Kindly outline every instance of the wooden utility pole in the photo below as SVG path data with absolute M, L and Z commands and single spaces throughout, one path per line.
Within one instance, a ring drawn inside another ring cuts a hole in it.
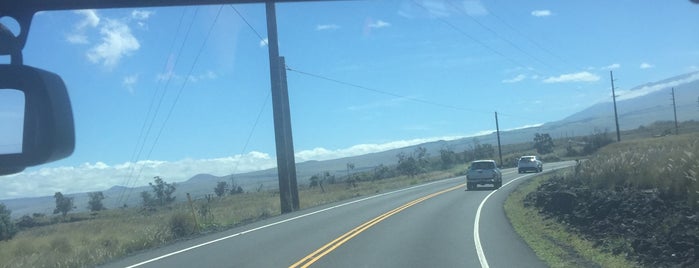
M 616 100 L 615 89 L 614 82 L 613 73 L 614 72 L 610 71 L 610 77 L 612 89 L 613 104 L 614 108 L 615 124 L 616 128 L 617 142 L 620 142 L 620 134 L 617 109 Z
M 269 1 L 265 3 L 266 9 L 268 41 L 270 69 L 271 93 L 272 97 L 277 163 L 277 168 L 279 180 L 279 188 L 281 211 L 283 213 L 291 212 L 298 208 L 298 196 L 296 178 L 294 153 L 293 152 L 293 141 L 291 133 L 291 125 L 289 112 L 288 93 L 284 90 L 285 82 L 285 68 L 283 59 L 279 57 L 277 28 L 276 17 L 275 2 Z
M 676 109 L 675 94 L 674 87 L 673 87 L 671 92 L 673 104 L 674 119 L 675 125 L 675 134 L 678 135 L 678 129 L 679 129 L 678 125 Z
M 504 165 L 502 157 L 501 144 L 499 129 L 499 125 L 497 112 L 495 112 L 496 129 L 498 145 L 499 158 L 500 162 L 500 166 Z

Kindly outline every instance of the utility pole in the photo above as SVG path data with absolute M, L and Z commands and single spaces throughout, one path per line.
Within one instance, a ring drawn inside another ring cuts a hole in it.
M 500 164 L 501 166 L 505 163 L 503 163 L 501 147 L 501 143 L 499 129 L 499 125 L 497 112 L 495 112 L 496 129 L 498 145 L 498 149 L 499 155 Z
M 298 191 L 295 161 L 293 141 L 290 114 L 290 106 L 289 101 L 285 59 L 284 57 L 279 57 L 281 86 L 282 108 L 284 116 L 283 120 L 284 126 L 285 150 L 287 162 L 286 162 L 289 179 L 289 187 L 293 210 L 300 210 L 300 204 Z
M 268 41 L 270 68 L 270 76 L 275 136 L 278 175 L 281 213 L 287 213 L 291 212 L 298 207 L 298 199 L 295 169 L 295 162 L 293 150 L 293 140 L 291 134 L 291 126 L 289 112 L 288 94 L 284 90 L 284 80 L 286 68 L 283 64 L 283 60 L 279 57 L 275 2 L 273 1 L 266 1 L 266 10 Z
M 675 125 L 675 134 L 678 135 L 678 129 L 679 129 L 678 125 L 676 109 L 675 95 L 674 86 L 672 89 L 672 94 L 671 92 L 673 104 L 674 119 Z
M 615 89 L 614 82 L 613 73 L 614 72 L 610 71 L 610 77 L 612 89 L 612 93 L 614 110 L 615 121 L 617 138 L 617 142 L 619 142 L 621 141 L 620 137 L 620 133 L 619 126 L 617 109 L 616 100 Z

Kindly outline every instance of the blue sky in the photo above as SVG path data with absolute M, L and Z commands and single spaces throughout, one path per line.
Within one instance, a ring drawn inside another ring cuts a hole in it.
M 418 0 L 414 1 L 349 1 L 277 5 L 280 53 L 293 71 L 287 72 L 297 161 L 330 159 L 394 148 L 426 141 L 470 136 L 494 129 L 493 111 L 499 111 L 501 129 L 511 129 L 558 120 L 593 104 L 610 99 L 609 70 L 614 70 L 618 90 L 624 92 L 635 86 L 699 70 L 699 6 L 688 1 L 598 1 L 476 1 Z M 24 55 L 26 64 L 58 73 L 66 82 L 74 109 L 77 143 L 75 153 L 67 159 L 28 169 L 22 174 L 0 177 L 0 199 L 25 196 L 49 195 L 56 191 L 71 192 L 102 190 L 115 185 L 143 185 L 157 174 L 173 181 L 182 181 L 198 173 L 222 175 L 274 167 L 276 163 L 272 119 L 267 47 L 261 38 L 267 38 L 264 5 L 239 5 L 41 12 L 35 16 Z M 317 77 L 321 76 L 361 87 L 355 87 Z M 249 28 L 236 10 L 251 24 Z

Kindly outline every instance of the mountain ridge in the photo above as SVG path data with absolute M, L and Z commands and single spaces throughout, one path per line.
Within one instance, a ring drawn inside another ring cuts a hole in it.
M 699 120 L 699 114 L 695 103 L 699 94 L 699 72 L 693 72 L 637 86 L 625 92 L 629 94 L 652 87 L 659 87 L 655 90 L 639 97 L 621 100 L 617 102 L 620 129 L 626 130 L 649 124 L 656 121 L 674 119 L 669 92 L 674 86 L 677 105 L 678 121 Z M 497 144 L 496 136 L 493 132 L 488 134 L 452 140 L 439 140 L 400 148 L 360 155 L 320 161 L 314 160 L 297 163 L 297 176 L 299 184 L 305 184 L 312 175 L 326 171 L 339 176 L 346 174 L 346 163 L 352 163 L 356 166 L 353 172 L 369 170 L 381 164 L 392 165 L 397 163 L 396 155 L 402 152 L 409 153 L 419 146 L 427 149 L 430 154 L 438 154 L 439 150 L 446 147 L 460 153 L 472 145 L 475 138 L 481 143 Z M 531 141 L 535 133 L 549 133 L 555 138 L 590 135 L 595 131 L 614 130 L 613 102 L 609 101 L 597 103 L 557 121 L 545 123 L 539 126 L 500 132 L 502 145 Z M 185 181 L 177 182 L 176 200 L 185 200 L 185 193 L 189 193 L 195 198 L 201 198 L 207 194 L 211 194 L 218 181 L 232 181 L 248 191 L 260 189 L 276 189 L 278 185 L 276 167 L 247 173 L 218 176 L 207 174 L 198 174 Z M 54 201 L 52 196 L 43 196 L 0 200 L 5 205 L 14 212 L 13 217 L 35 213 L 49 214 L 53 211 Z M 149 185 L 133 187 L 116 185 L 102 192 L 105 196 L 104 205 L 109 208 L 139 205 L 138 193 L 151 190 Z M 87 203 L 87 192 L 66 195 L 74 198 L 75 204 Z M 692 80 L 685 83 L 673 83 L 684 79 Z M 86 206 L 80 206 L 78 210 L 86 210 Z

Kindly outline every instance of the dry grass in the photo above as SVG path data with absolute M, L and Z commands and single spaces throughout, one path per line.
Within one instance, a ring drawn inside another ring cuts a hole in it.
M 0 267 L 91 267 L 123 256 L 169 243 L 177 239 L 172 233 L 168 224 L 174 215 L 192 215 L 191 209 L 187 203 L 182 203 L 152 211 L 146 211 L 140 208 L 116 209 L 101 212 L 94 218 L 80 222 L 64 223 L 32 228 L 21 232 L 10 241 L 0 241 Z M 271 192 L 235 194 L 221 198 L 199 199 L 193 202 L 200 230 L 208 232 L 226 229 L 258 220 L 278 215 L 280 211 L 279 196 Z M 375 194 L 426 182 L 451 177 L 464 171 L 466 166 L 459 166 L 449 170 L 432 172 L 413 177 L 402 176 L 370 182 L 359 182 L 355 188 L 343 183 L 325 185 L 325 193 L 319 188 L 302 188 L 299 193 L 302 209 L 358 197 Z
M 592 187 L 612 189 L 616 187 L 629 187 L 644 190 L 658 191 L 672 198 L 686 200 L 690 206 L 699 207 L 699 184 L 697 180 L 699 169 L 699 134 L 694 133 L 676 136 L 667 136 L 659 138 L 648 138 L 613 144 L 604 148 L 588 161 L 582 162 L 577 169 L 575 178 Z

